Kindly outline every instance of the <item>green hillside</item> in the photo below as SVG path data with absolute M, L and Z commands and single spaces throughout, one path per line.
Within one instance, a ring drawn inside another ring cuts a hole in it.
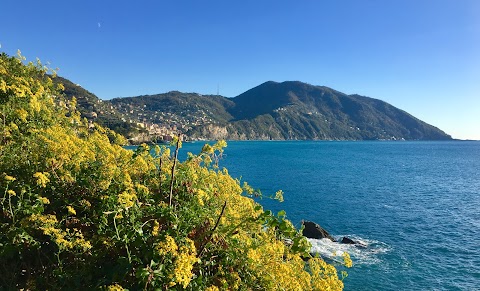
M 77 101 L 77 107 L 82 116 L 103 126 L 105 126 L 127 137 L 130 137 L 137 134 L 142 131 L 136 126 L 137 120 L 128 120 L 111 105 L 111 104 L 100 99 L 95 95 L 79 85 L 74 83 L 67 79 L 57 76 L 54 80 L 54 82 L 63 84 L 64 88 L 63 92 L 67 99 L 71 99 L 75 97 Z
M 269 81 L 247 91 L 234 98 L 228 98 L 216 95 L 203 95 L 196 93 L 184 93 L 176 91 L 161 94 L 119 98 L 103 101 L 88 91 L 63 78 L 59 78 L 64 85 L 67 97 L 75 96 L 82 116 L 114 130 L 128 137 L 142 136 L 141 140 L 158 140 L 174 134 L 183 134 L 188 139 L 271 140 L 450 140 L 450 136 L 441 130 L 418 119 L 406 112 L 380 100 L 357 95 L 348 95 L 324 86 L 316 86 L 296 81 L 289 81 L 280 83 Z
M 240 135 L 245 134 L 248 139 L 318 139 L 341 140 L 376 140 L 380 139 L 431 140 L 438 140 L 451 139 L 451 137 L 440 130 L 385 102 L 376 99 L 355 95 L 348 95 L 323 86 L 314 86 L 300 82 L 288 82 L 278 83 L 269 81 L 232 99 L 235 104 L 229 111 L 233 117 L 228 127 L 229 135 Z
M 176 91 L 172 91 L 164 94 L 137 96 L 139 97 L 116 98 L 109 101 L 114 108 L 130 119 L 134 119 L 168 128 L 176 127 L 184 133 L 196 128 L 211 124 L 224 124 L 233 118 L 227 110 L 235 105 L 232 101 L 224 97 L 213 95 L 202 95 L 195 93 L 184 93 Z

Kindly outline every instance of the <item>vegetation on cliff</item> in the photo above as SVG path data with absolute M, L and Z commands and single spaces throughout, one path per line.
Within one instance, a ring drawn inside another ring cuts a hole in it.
M 145 144 L 133 152 L 120 147 L 125 140 L 116 133 L 98 125 L 92 129 L 76 109 L 75 100 L 65 100 L 60 93 L 61 87 L 54 82 L 40 62 L 24 64 L 21 56 L 16 58 L 1 54 L 0 59 L 0 273 L 0 289 L 50 290 L 103 288 L 107 289 L 238 290 L 340 290 L 344 285 L 335 268 L 319 258 L 309 258 L 309 244 L 285 217 L 285 213 L 271 214 L 247 196 L 255 194 L 251 187 L 232 178 L 225 169 L 217 169 L 216 160 L 227 144 L 223 142 L 205 146 L 201 152 L 180 163 L 167 147 L 155 147 L 152 152 Z M 346 266 L 352 262 L 345 256 Z M 176 140 L 177 150 L 181 143 Z

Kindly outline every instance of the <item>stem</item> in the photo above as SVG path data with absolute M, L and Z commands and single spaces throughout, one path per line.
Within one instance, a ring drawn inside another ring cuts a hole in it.
M 0 144 L 6 144 L 6 129 L 5 131 L 6 125 L 6 118 L 5 114 L 2 113 L 3 129 L 4 129 L 3 131 L 2 140 Z
M 5 201 L 8 194 L 7 195 L 8 187 L 8 183 L 7 186 L 5 189 L 4 196 L 1 201 L 1 204 L 5 203 L 3 202 Z M 3 209 L 3 204 L 2 206 Z
M 56 254 L 57 260 L 58 265 L 61 272 L 63 269 L 63 268 L 60 258 L 60 252 L 59 250 Z
M 114 225 L 116 232 L 118 240 L 121 240 L 119 234 L 118 227 L 117 229 L 116 219 L 115 218 L 116 214 L 115 214 L 114 218 L 113 222 L 114 220 Z
M 144 226 L 151 221 L 155 220 L 152 218 L 153 219 L 149 219 L 142 224 L 140 228 L 141 229 L 143 229 Z
M 162 165 L 163 161 L 161 157 L 159 159 L 159 197 L 162 197 Z
M 14 224 L 15 223 L 15 219 L 12 207 L 11 200 L 11 195 L 7 195 L 9 196 L 9 204 L 10 212 L 12 216 L 12 220 Z
M 128 238 L 124 237 L 125 245 L 126 250 L 129 261 L 130 264 L 131 262 L 131 256 L 128 246 L 127 239 Z M 116 232 L 118 240 L 121 240 L 119 233 L 119 232 L 116 222 L 116 217 L 115 219 L 116 213 L 113 220 L 114 221 L 114 225 Z
M 180 139 L 179 137 L 178 137 L 175 151 L 173 164 L 171 172 L 171 180 L 170 187 L 169 202 L 169 206 L 173 205 L 172 204 L 173 188 L 174 182 L 174 178 L 175 170 L 178 154 Z
M 199 256 L 200 258 L 205 248 L 212 238 L 214 232 L 218 226 L 221 218 L 223 216 L 225 208 L 226 208 L 227 202 L 228 201 L 225 201 L 220 214 L 217 220 L 215 225 L 212 230 L 211 230 L 208 238 L 205 243 L 201 246 L 199 253 Z
M 132 262 L 131 257 L 131 255 L 128 247 L 128 243 L 126 237 L 124 238 L 125 240 L 125 245 L 127 253 L 128 259 L 129 259 L 129 263 L 130 263 Z

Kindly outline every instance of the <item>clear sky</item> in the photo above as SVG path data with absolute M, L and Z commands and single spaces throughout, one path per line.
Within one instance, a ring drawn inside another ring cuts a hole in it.
M 101 0 L 37 1 L 2 0 L 0 22 L 0 50 L 14 56 L 18 48 L 30 60 L 40 59 L 59 69 L 59 74 L 82 86 L 103 99 L 161 93 L 173 90 L 216 95 L 217 87 L 221 95 L 233 97 L 268 80 L 278 81 L 295 80 L 327 86 L 348 94 L 356 93 L 386 101 L 447 132 L 455 138 L 480 140 L 480 0 L 298 0 L 294 1 L 248 0 L 237 1 L 219 0 L 191 0 L 113 1 Z

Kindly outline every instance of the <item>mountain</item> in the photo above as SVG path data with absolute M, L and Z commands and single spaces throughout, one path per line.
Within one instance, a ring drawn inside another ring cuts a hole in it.
M 408 113 L 380 100 L 358 95 L 348 95 L 324 86 L 316 86 L 296 81 L 276 82 L 268 81 L 233 98 L 228 98 L 217 95 L 203 95 L 195 93 L 185 93 L 174 91 L 162 94 L 117 98 L 103 102 L 91 93 L 72 83 L 66 82 L 66 95 L 76 95 L 81 112 L 87 116 L 97 111 L 98 119 L 115 130 L 119 128 L 131 136 L 135 136 L 134 124 L 139 124 L 155 138 L 164 138 L 169 135 L 182 133 L 190 139 L 269 140 L 450 140 L 450 136 L 441 130 L 418 119 Z
M 233 117 L 226 127 L 229 137 L 234 137 L 250 139 L 301 139 L 356 140 L 402 139 L 409 140 L 444 140 L 452 138 L 442 131 L 385 102 L 372 98 L 356 95 L 348 95 L 324 86 L 315 86 L 295 81 L 284 82 L 280 83 L 269 81 L 258 86 L 232 99 L 235 105 L 228 110 Z

